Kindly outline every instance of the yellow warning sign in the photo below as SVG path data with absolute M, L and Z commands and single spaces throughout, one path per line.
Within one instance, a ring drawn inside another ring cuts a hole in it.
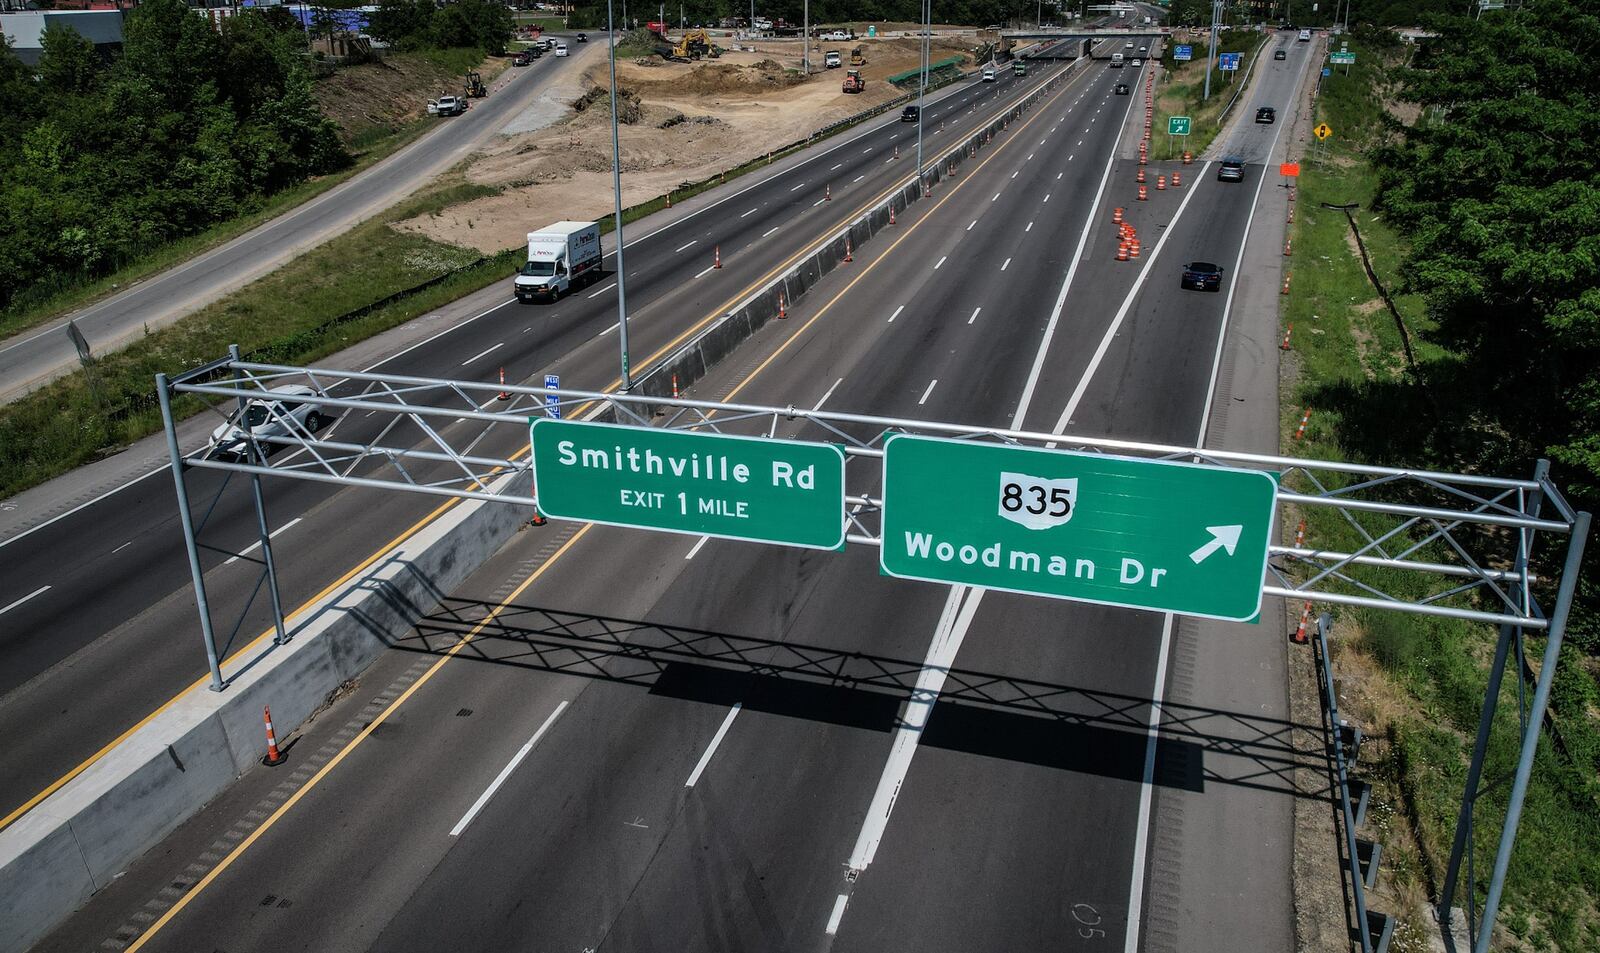
M 1332 135 L 1332 129 L 1325 123 L 1315 126 L 1314 133 L 1319 140 L 1324 140 Z

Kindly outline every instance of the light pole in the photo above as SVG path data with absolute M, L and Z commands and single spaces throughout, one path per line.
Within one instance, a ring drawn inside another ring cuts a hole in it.
M 617 272 L 618 328 L 619 334 L 621 391 L 626 394 L 632 386 L 629 356 L 627 317 L 625 298 L 624 246 L 620 181 L 620 160 L 619 123 L 617 107 L 616 52 L 617 39 L 614 29 L 612 0 L 607 0 L 608 17 L 611 121 L 613 149 L 614 225 Z
M 931 23 L 931 0 L 922 0 L 923 24 L 923 39 L 922 60 L 919 81 L 917 139 L 917 162 L 918 196 L 922 196 L 923 188 L 922 180 L 923 162 L 923 109 L 928 70 L 929 38 Z
M 1203 99 L 1209 99 L 1211 82 L 1211 74 L 1216 62 L 1216 45 L 1218 29 L 1218 23 L 1221 7 L 1221 0 L 1213 0 L 1212 7 L 1212 20 L 1209 32 L 1209 43 L 1207 68 L 1205 75 Z
M 803 7 L 803 74 L 809 78 L 809 58 L 810 46 L 809 23 L 809 0 L 805 0 Z

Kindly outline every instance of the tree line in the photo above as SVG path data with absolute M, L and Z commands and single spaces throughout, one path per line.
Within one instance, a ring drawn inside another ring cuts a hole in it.
M 441 6 L 430 0 L 383 0 L 368 18 L 368 32 L 373 36 L 401 50 L 436 48 L 479 48 L 491 55 L 503 55 L 513 34 L 514 26 L 510 11 L 504 4 L 487 0 L 460 0 Z
M 147 0 L 125 14 L 122 51 L 107 58 L 73 29 L 51 25 L 44 33 L 38 65 L 29 68 L 0 37 L 0 162 L 9 171 L 0 187 L 0 308 L 22 307 L 60 288 L 96 278 L 145 255 L 155 247 L 249 211 L 276 191 L 348 164 L 349 156 L 313 97 L 302 28 L 282 9 L 248 10 L 226 18 L 218 29 L 179 0 Z
M 817 0 L 810 4 L 810 23 L 921 22 L 922 16 L 921 0 Z M 981 26 L 1014 21 L 1033 23 L 1042 5 L 1024 0 L 940 0 L 932 6 L 932 22 Z M 725 18 L 749 18 L 751 6 L 748 0 L 700 0 L 681 4 L 666 3 L 667 22 L 676 28 L 680 15 L 690 24 L 715 25 Z M 800 25 L 804 12 L 803 0 L 758 0 L 755 6 L 757 17 Z M 606 4 L 578 4 L 570 20 L 573 27 L 600 28 L 606 23 Z M 660 3 L 638 0 L 627 7 L 627 18 L 642 23 L 658 19 Z M 1081 8 L 1082 4 L 1073 0 L 1058 3 L 1047 0 L 1042 6 L 1042 17 L 1048 22 L 1057 10 Z M 613 11 L 620 29 L 623 16 L 623 0 L 614 0 Z

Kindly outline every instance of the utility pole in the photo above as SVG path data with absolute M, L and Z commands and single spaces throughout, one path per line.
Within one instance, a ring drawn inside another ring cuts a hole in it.
M 630 368 L 625 290 L 624 250 L 621 194 L 620 187 L 620 148 L 618 126 L 616 69 L 615 69 L 617 40 L 614 29 L 612 0 L 607 0 L 609 45 L 611 122 L 613 146 L 614 229 L 616 241 L 617 288 L 619 323 L 620 370 L 621 392 L 628 393 L 632 385 Z
M 923 26 L 923 39 L 922 60 L 919 81 L 917 137 L 917 170 L 919 197 L 922 193 L 924 100 L 928 75 L 929 45 L 929 35 L 931 31 L 931 0 L 922 0 Z
M 805 0 L 803 7 L 803 74 L 808 77 L 810 72 L 809 63 L 810 44 L 809 23 L 809 0 Z
M 1213 0 L 1212 7 L 1212 20 L 1209 33 L 1209 40 L 1208 61 L 1205 75 L 1203 99 L 1209 99 L 1211 83 L 1211 74 L 1216 64 L 1216 47 L 1221 6 L 1221 0 Z

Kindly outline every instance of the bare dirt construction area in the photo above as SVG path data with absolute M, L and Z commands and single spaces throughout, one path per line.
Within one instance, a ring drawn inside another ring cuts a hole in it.
M 717 40 L 735 46 L 718 58 L 676 64 L 655 56 L 617 62 L 624 207 L 641 203 L 684 183 L 698 181 L 801 139 L 823 126 L 903 94 L 886 80 L 889 76 L 916 69 L 921 55 L 916 39 L 861 39 L 813 46 L 813 76 L 804 80 L 799 71 L 801 41 Z M 585 71 L 585 92 L 564 120 L 541 130 L 499 137 L 460 172 L 465 182 L 497 188 L 498 192 L 402 222 L 396 228 L 489 253 L 520 245 L 529 230 L 560 219 L 588 220 L 606 216 L 612 208 L 608 68 L 603 61 Z M 972 62 L 971 38 L 934 38 L 930 55 L 932 63 L 955 55 Z M 849 95 L 841 91 L 853 47 L 863 46 L 865 92 Z M 821 68 L 827 50 L 838 50 L 845 65 L 837 69 Z
M 370 136 L 384 134 L 425 115 L 427 100 L 445 93 L 463 93 L 465 74 L 422 54 L 390 53 L 378 61 L 340 68 L 315 83 L 314 94 L 322 111 L 338 125 L 347 144 L 357 143 Z M 490 58 L 477 67 L 485 82 L 492 84 L 510 63 L 506 58 Z

